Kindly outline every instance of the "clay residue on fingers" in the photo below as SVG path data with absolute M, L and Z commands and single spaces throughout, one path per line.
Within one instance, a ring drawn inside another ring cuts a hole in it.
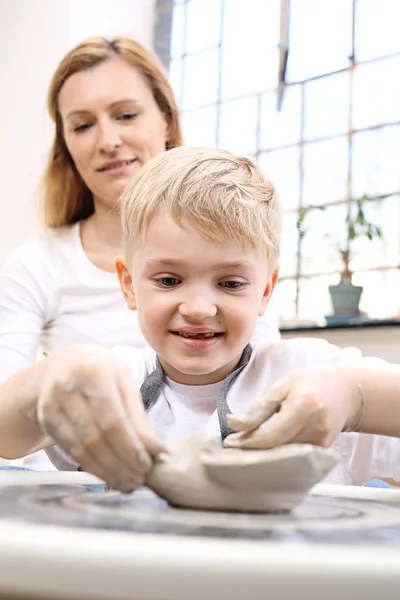
M 263 423 L 271 418 L 274 414 L 280 410 L 281 404 L 282 402 L 270 396 L 261 396 L 246 409 L 240 413 L 227 415 L 227 418 L 229 426 L 236 431 L 250 432 L 256 429 Z

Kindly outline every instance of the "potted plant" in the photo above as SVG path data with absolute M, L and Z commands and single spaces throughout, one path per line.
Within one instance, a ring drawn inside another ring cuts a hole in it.
M 340 280 L 338 284 L 329 286 L 329 290 L 333 307 L 334 315 L 341 317 L 354 317 L 360 315 L 359 305 L 363 288 L 352 283 L 352 272 L 350 268 L 350 263 L 353 257 L 353 244 L 355 239 L 364 237 L 371 241 L 376 238 L 382 238 L 382 233 L 381 228 L 368 220 L 365 214 L 365 204 L 377 198 L 371 197 L 365 194 L 348 205 L 349 206 L 345 222 L 346 226 L 345 233 L 345 240 L 344 244 L 337 243 L 337 249 L 340 254 L 342 262 L 342 269 L 340 275 Z
M 350 268 L 350 263 L 353 257 L 353 243 L 356 238 L 364 237 L 371 241 L 376 238 L 382 238 L 382 233 L 381 228 L 368 220 L 365 214 L 365 204 L 371 201 L 388 197 L 388 195 L 383 195 L 376 197 L 370 197 L 365 194 L 349 204 L 345 222 L 345 240 L 342 244 L 336 237 L 335 245 L 341 257 L 342 265 L 339 284 L 335 285 L 329 286 L 329 291 L 335 316 L 344 319 L 358 316 L 360 314 L 359 305 L 363 288 L 352 283 L 352 272 Z M 312 208 L 317 208 L 321 210 L 327 207 L 321 206 L 305 208 L 300 209 L 297 225 L 299 232 L 300 242 L 304 237 L 307 230 L 305 222 L 308 211 Z M 333 237 L 329 233 L 327 237 Z

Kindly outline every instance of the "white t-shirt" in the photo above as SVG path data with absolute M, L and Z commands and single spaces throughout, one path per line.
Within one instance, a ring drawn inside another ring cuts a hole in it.
M 250 361 L 237 378 L 228 392 L 227 402 L 232 413 L 241 411 L 252 399 L 257 397 L 278 378 L 292 369 L 320 366 L 344 365 L 362 368 L 374 368 L 384 370 L 400 370 L 400 366 L 379 359 L 363 358 L 359 350 L 355 348 L 341 349 L 323 340 L 299 338 L 294 340 L 260 341 L 252 343 L 253 349 Z M 210 429 L 219 435 L 219 424 L 216 409 L 216 390 L 218 384 L 201 386 L 182 385 L 165 378 L 158 398 L 148 412 L 149 424 L 156 430 L 165 443 L 170 443 L 194 432 Z M 400 439 L 382 436 L 352 433 L 342 433 L 332 446 L 344 457 L 339 465 L 333 469 L 324 482 L 359 485 L 373 478 L 388 477 L 400 480 Z M 156 367 L 156 353 L 148 346 L 143 351 L 117 346 L 112 353 L 127 364 L 138 388 Z M 46 450 L 59 469 L 76 469 L 76 464 L 55 447 Z
M 135 348 L 144 348 L 145 341 L 139 329 L 137 313 L 128 309 L 120 289 L 116 273 L 109 273 L 98 268 L 90 261 L 81 244 L 79 224 L 54 230 L 46 229 L 12 253 L 1 266 L 0 273 L 0 385 L 15 372 L 35 362 L 40 348 L 44 354 L 50 354 L 59 349 L 72 344 L 93 343 L 108 347 L 123 345 Z M 278 319 L 270 309 L 258 322 L 256 337 L 279 338 Z M 39 455 L 35 452 L 35 459 L 26 461 L 27 466 L 41 468 L 53 468 L 45 456 L 44 462 L 36 461 Z

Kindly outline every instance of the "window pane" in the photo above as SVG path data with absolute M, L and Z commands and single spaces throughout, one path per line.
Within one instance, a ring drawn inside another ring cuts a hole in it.
M 186 53 L 194 52 L 219 45 L 220 40 L 220 31 L 221 27 L 220 22 L 221 11 L 220 0 L 191 0 L 187 5 L 187 25 L 186 48 Z
M 222 104 L 220 118 L 220 125 L 218 145 L 229 150 L 234 153 L 239 154 L 254 154 L 257 150 L 257 131 L 258 115 L 257 96 L 252 96 L 240 100 Z
M 353 112 L 353 127 L 356 129 L 366 128 L 378 124 L 397 122 L 400 120 L 400 79 L 398 76 L 400 69 L 400 56 L 374 62 L 370 64 L 361 65 L 356 68 L 354 73 Z
M 280 324 L 287 327 L 296 320 L 296 310 L 295 306 L 296 296 L 296 281 L 291 279 L 287 280 L 279 281 L 273 295 L 275 302 L 275 306 L 277 306 L 279 310 L 279 318 Z
M 263 94 L 261 108 L 260 145 L 261 149 L 268 149 L 293 144 L 299 142 L 301 131 L 301 86 L 295 85 L 285 88 L 281 109 L 277 111 L 277 92 L 275 91 Z
M 183 4 L 174 6 L 173 10 L 172 19 L 171 44 L 171 57 L 178 57 L 182 56 L 185 52 L 185 33 L 186 29 L 185 22 L 185 16 L 186 6 Z
M 170 57 L 173 14 L 172 10 L 168 10 L 166 11 L 156 11 L 154 22 L 154 49 L 164 65 L 168 65 Z
M 342 267 L 341 257 L 338 248 L 346 241 L 345 221 L 347 210 L 347 205 L 330 206 L 323 210 L 309 210 L 304 221 L 304 225 L 305 233 L 302 240 L 301 251 L 301 275 L 309 275 L 335 271 L 340 272 Z
M 278 74 L 278 53 L 280 8 L 280 0 L 245 0 L 230 0 L 225 3 L 225 11 L 223 32 L 222 75 L 222 98 L 227 99 L 257 91 L 275 88 L 277 84 Z
M 400 272 L 396 269 L 391 270 L 356 273 L 353 277 L 353 283 L 364 287 L 360 303 L 360 310 L 371 318 L 392 318 L 400 313 L 400 299 L 399 295 L 400 285 Z
M 383 235 L 382 239 L 377 238 L 370 241 L 366 237 L 355 239 L 353 246 L 353 259 L 350 266 L 354 270 L 359 270 L 382 266 L 400 266 L 400 196 L 393 196 L 380 201 L 373 201 L 369 202 L 364 205 L 364 212 L 368 221 L 376 225 L 381 227 Z
M 352 182 L 352 197 L 357 198 L 365 194 L 372 196 L 387 193 L 397 192 L 400 188 L 400 126 L 395 126 L 357 133 L 353 137 Z
M 305 115 L 304 138 L 309 139 L 325 137 L 338 134 L 343 134 L 347 132 L 349 127 L 349 72 L 338 74 L 311 81 L 305 84 Z
M 355 32 L 356 52 L 356 57 L 358 61 L 366 60 L 377 57 L 391 54 L 400 51 L 399 21 L 400 15 L 400 8 L 398 0 L 357 0 L 356 7 L 356 28 Z
M 337 275 L 325 275 L 323 276 L 307 279 L 300 279 L 299 286 L 299 320 L 304 321 L 310 321 L 320 325 L 326 325 L 325 316 L 333 314 L 333 311 L 329 291 L 329 286 L 338 284 L 338 279 Z
M 185 60 L 184 73 L 183 109 L 197 108 L 203 105 L 215 103 L 217 100 L 218 76 L 218 58 L 219 54 L 218 50 L 210 50 L 196 54 L 187 56 Z
M 346 199 L 347 195 L 348 161 L 348 143 L 347 138 L 344 137 L 325 141 L 305 144 L 304 149 L 304 176 L 303 205 L 319 205 L 341 200 Z
M 298 147 L 294 147 L 261 154 L 259 160 L 260 169 L 270 178 L 275 185 L 282 202 L 284 210 L 294 209 L 298 208 L 299 204 L 300 176 L 299 177 L 300 154 Z
M 285 213 L 283 216 L 283 222 L 282 241 L 280 257 L 280 277 L 292 277 L 296 275 L 297 269 L 298 232 L 297 223 L 298 213 Z
M 352 3 L 348 0 L 323 1 L 319 0 L 296 0 L 291 2 L 290 29 L 290 47 L 287 76 L 289 81 L 297 81 L 338 70 L 348 67 L 352 46 Z
M 196 145 L 213 147 L 216 143 L 217 110 L 215 105 L 201 109 L 187 112 L 182 114 L 182 122 L 184 138 L 185 145 Z

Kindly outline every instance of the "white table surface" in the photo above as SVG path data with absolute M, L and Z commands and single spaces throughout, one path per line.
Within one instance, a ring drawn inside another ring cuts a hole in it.
M 400 546 L 385 544 L 346 545 L 326 543 L 306 544 L 253 540 L 230 539 L 112 531 L 34 524 L 1 518 L 0 501 L 0 599 L 8 593 L 23 596 L 34 594 L 41 598 L 96 599 L 121 600 L 202 600 L 216 598 L 234 600 L 261 599 L 354 600 L 397 600 L 400 596 Z M 12 485 L 87 485 L 97 483 L 97 479 L 84 473 L 0 471 L 0 489 Z M 350 499 L 355 498 L 394 503 L 394 514 L 400 524 L 400 490 L 319 485 L 312 490 L 312 495 Z M 350 519 L 348 526 L 353 528 L 355 521 Z M 392 515 L 386 524 L 396 520 Z

